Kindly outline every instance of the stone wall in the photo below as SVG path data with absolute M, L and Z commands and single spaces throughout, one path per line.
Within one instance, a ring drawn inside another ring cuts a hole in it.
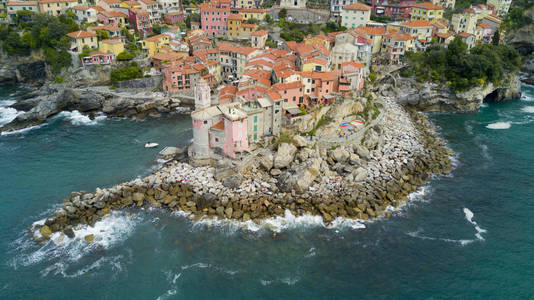
M 134 89 L 144 89 L 153 90 L 157 88 L 161 87 L 163 76 L 161 75 L 152 75 L 154 76 L 125 81 L 121 81 L 117 83 L 117 89 L 121 90 Z

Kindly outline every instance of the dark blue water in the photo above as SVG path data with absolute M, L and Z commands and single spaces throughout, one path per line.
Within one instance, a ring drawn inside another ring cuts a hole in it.
M 93 190 L 98 186 L 107 186 L 146 174 L 154 167 L 157 150 L 142 148 L 145 141 L 153 141 L 165 145 L 186 144 L 191 136 L 189 118 L 177 116 L 137 123 L 130 120 L 101 120 L 92 125 L 75 114 L 57 117 L 47 125 L 24 133 L 0 137 L 0 247 L 2 258 L 0 269 L 0 299 L 183 299 L 288 298 L 326 299 L 345 298 L 488 298 L 525 299 L 534 297 L 534 107 L 534 88 L 524 87 L 524 99 L 484 106 L 479 113 L 466 115 L 434 114 L 431 118 L 456 155 L 456 168 L 450 176 L 433 179 L 414 201 L 390 219 L 367 224 L 367 229 L 336 228 L 330 229 L 311 224 L 281 224 L 285 229 L 276 235 L 265 229 L 254 232 L 231 226 L 194 225 L 185 217 L 164 212 L 131 210 L 131 215 L 117 214 L 90 231 L 97 235 L 97 241 L 88 247 L 84 242 L 70 242 L 63 245 L 36 245 L 25 228 L 47 215 L 73 190 Z

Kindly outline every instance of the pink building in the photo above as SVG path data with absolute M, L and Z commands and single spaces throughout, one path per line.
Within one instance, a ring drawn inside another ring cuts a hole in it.
M 114 62 L 115 60 L 115 55 L 112 53 L 104 53 L 99 51 L 89 52 L 88 56 L 82 58 L 82 63 L 84 66 L 89 65 L 95 65 L 110 64 Z
M 406 18 L 410 17 L 411 10 L 411 6 L 416 5 L 416 0 L 371 0 L 372 8 L 372 12 L 377 15 L 385 15 L 391 17 L 395 19 Z
M 338 87 L 337 76 L 335 72 L 317 72 L 314 71 L 310 72 L 301 72 L 302 80 L 302 84 L 304 88 L 304 94 L 309 97 L 313 105 L 332 102 L 331 101 L 336 97 L 332 94 L 338 92 Z
M 296 82 L 284 83 L 278 83 L 272 86 L 272 90 L 276 91 L 283 98 L 284 102 L 288 104 L 292 104 L 292 106 L 305 106 L 308 104 L 304 96 L 304 91 L 302 82 L 294 81 Z
M 185 19 L 183 12 L 179 11 L 173 11 L 175 12 L 170 12 L 164 15 L 164 21 L 167 22 L 174 24 L 178 22 L 184 21 Z
M 359 91 L 363 89 L 364 85 L 364 75 L 363 77 L 364 69 L 364 65 L 356 62 L 343 62 L 341 68 L 341 76 L 339 79 L 339 92 L 344 93 L 342 94 L 347 94 L 353 91 Z
M 134 8 L 130 8 L 128 11 L 129 13 L 128 17 L 130 24 L 132 27 L 134 29 L 139 33 L 143 35 L 151 34 L 151 30 L 150 15 L 148 11 Z
M 250 152 L 248 141 L 248 130 L 247 115 L 243 112 L 234 107 L 228 106 L 220 106 L 219 108 L 223 112 L 224 118 L 225 141 L 223 148 L 224 153 L 230 157 L 235 158 L 237 152 Z
M 113 11 L 102 11 L 104 12 L 99 12 L 97 15 L 98 22 L 105 25 L 110 25 L 116 27 L 121 28 L 126 25 L 124 22 L 128 17 L 127 15 L 121 12 Z
M 221 0 L 219 1 L 215 0 L 208 3 L 203 3 L 199 5 L 200 9 L 201 29 L 203 29 L 208 35 L 213 36 L 225 35 L 227 30 L 227 20 L 230 13 L 230 1 L 225 1 Z

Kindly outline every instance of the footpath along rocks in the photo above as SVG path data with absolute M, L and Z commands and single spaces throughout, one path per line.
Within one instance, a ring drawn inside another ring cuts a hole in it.
M 72 235 L 72 229 L 79 224 L 93 224 L 113 211 L 131 207 L 151 207 L 189 213 L 192 220 L 214 217 L 259 222 L 263 219 L 284 215 L 286 210 L 297 216 L 305 214 L 321 215 L 326 224 L 338 217 L 366 220 L 389 215 L 386 210 L 389 206 L 397 207 L 408 201 L 408 195 L 426 182 L 431 174 L 443 174 L 451 171 L 450 151 L 444 147 L 444 142 L 431 132 L 431 127 L 424 116 L 413 111 L 407 112 L 392 100 L 385 98 L 382 113 L 384 117 L 380 123 L 368 128 L 362 140 L 325 149 L 301 137 L 294 137 L 293 141 L 284 140 L 276 149 L 274 145 L 266 146 L 261 155 L 256 155 L 249 167 L 242 169 L 238 168 L 240 162 L 226 163 L 218 162 L 219 168 L 209 166 L 195 167 L 183 162 L 171 161 L 149 176 L 111 187 L 97 190 L 93 193 L 75 192 L 65 199 L 62 207 L 42 225 L 36 225 L 32 230 L 40 232 L 39 239 L 46 239 L 54 232 L 62 231 L 66 235 Z

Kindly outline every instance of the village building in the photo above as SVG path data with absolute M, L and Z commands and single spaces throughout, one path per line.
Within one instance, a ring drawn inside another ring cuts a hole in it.
M 93 33 L 97 34 L 99 30 L 100 31 L 106 32 L 108 34 L 109 38 L 120 38 L 121 36 L 121 29 L 112 25 L 100 25 L 98 26 L 91 26 L 87 28 L 87 31 Z
M 183 15 L 185 20 L 185 18 L 186 12 L 184 11 L 180 0 L 157 0 L 158 3 L 161 8 L 161 12 L 165 14 L 172 12 L 179 12 Z
M 39 12 L 42 13 L 48 14 L 54 16 L 58 16 L 63 13 L 68 9 L 77 5 L 78 4 L 77 0 L 41 0 L 38 2 L 39 8 Z
M 39 12 L 39 6 L 37 1 L 8 1 L 6 5 L 6 12 L 7 18 L 10 23 L 13 23 L 18 11 L 27 11 L 37 13 Z
M 161 22 L 161 16 L 158 5 L 158 2 L 151 0 L 139 0 L 139 3 L 142 9 L 148 12 L 149 12 L 150 21 L 152 24 Z
M 268 37 L 268 31 L 264 30 L 259 30 L 252 33 L 251 43 L 253 48 L 260 48 L 260 49 L 265 47 Z
M 371 7 L 362 3 L 357 2 L 343 7 L 341 11 L 341 25 L 349 29 L 357 28 L 366 24 L 370 19 L 371 11 Z
M 379 53 L 381 49 L 383 37 L 386 33 L 386 29 L 383 27 L 374 27 L 365 26 L 355 29 L 356 33 L 361 36 L 371 41 L 371 54 L 373 55 Z
M 200 9 L 200 13 L 201 27 L 209 36 L 221 36 L 226 34 L 227 28 L 228 17 L 230 14 L 230 2 L 214 0 L 208 3 L 203 3 L 199 5 Z
M 364 86 L 364 65 L 356 62 L 346 62 L 342 63 L 341 70 L 341 75 L 339 79 L 338 86 L 338 91 L 344 95 L 347 95 L 351 93 L 361 91 Z
M 477 23 L 477 18 L 475 14 L 466 12 L 467 13 L 455 14 L 452 16 L 451 25 L 451 29 L 457 33 L 464 32 L 466 32 L 472 34 L 474 33 Z
M 128 19 L 131 27 L 137 32 L 143 36 L 150 34 L 152 30 L 151 31 L 150 15 L 148 11 L 135 8 L 128 9 Z
M 101 0 L 97 2 L 97 5 L 101 7 L 106 11 L 113 11 L 121 7 L 121 1 L 119 0 Z
M 406 22 L 400 24 L 400 32 L 414 36 L 418 38 L 416 39 L 423 40 L 428 42 L 431 40 L 433 33 L 433 27 L 428 21 L 424 20 L 416 20 L 412 21 Z
M 96 34 L 85 31 L 78 31 L 72 32 L 67 34 L 71 42 L 71 46 L 70 50 L 74 52 L 81 53 L 85 45 L 91 49 L 98 49 L 98 42 Z
M 412 6 L 411 16 L 411 20 L 425 20 L 431 23 L 436 20 L 443 18 L 444 7 L 428 2 L 422 2 L 424 3 L 419 3 Z
M 400 19 L 405 19 L 410 17 L 411 7 L 416 4 L 416 0 L 371 0 L 372 12 L 378 16 L 382 16 L 382 15 L 391 17 L 395 20 Z
M 476 35 L 465 32 L 462 32 L 457 34 L 457 37 L 460 37 L 463 42 L 467 45 L 468 49 L 469 50 L 475 46 L 475 36 Z
M 95 51 L 91 52 L 86 56 L 81 59 L 82 60 L 82 64 L 83 66 L 92 65 L 105 65 L 110 64 L 115 62 L 115 58 L 116 58 L 115 54 L 114 54 L 110 52 Z
M 302 9 L 306 8 L 306 6 L 307 0 L 280 0 L 280 8 L 297 9 Z
M 455 6 L 455 0 L 431 0 L 431 1 L 433 4 L 441 6 L 445 8 L 453 9 Z
M 178 22 L 186 21 L 185 20 L 185 16 L 183 12 L 181 11 L 174 11 L 166 13 L 163 17 L 164 21 L 167 22 L 174 24 L 175 24 Z
M 403 60 L 406 51 L 415 51 L 415 38 L 407 34 L 395 32 L 388 32 L 384 37 L 382 48 L 382 52 L 387 54 L 391 64 L 399 64 Z
M 98 21 L 98 11 L 94 8 L 86 6 L 78 6 L 71 7 L 71 11 L 76 15 L 76 20 L 80 23 L 84 22 L 89 23 L 94 23 Z
M 124 52 L 124 43 L 118 39 L 106 39 L 108 40 L 103 40 L 99 42 L 99 51 L 103 53 L 112 53 L 116 56 L 115 57 L 119 55 L 120 53 Z
M 502 17 L 506 16 L 509 10 L 512 0 L 487 0 L 487 5 L 489 5 L 493 6 L 493 10 L 496 15 L 500 17 Z
M 160 52 L 163 47 L 165 46 L 169 46 L 170 39 L 168 34 L 160 34 L 144 39 L 141 43 L 142 49 L 146 50 L 151 58 L 152 57 L 157 53 Z
M 125 26 L 127 22 L 128 18 L 128 15 L 124 14 L 123 12 L 115 11 L 105 11 L 103 12 L 99 12 L 97 15 L 98 22 L 99 22 L 105 25 L 112 25 L 112 26 L 121 28 Z

